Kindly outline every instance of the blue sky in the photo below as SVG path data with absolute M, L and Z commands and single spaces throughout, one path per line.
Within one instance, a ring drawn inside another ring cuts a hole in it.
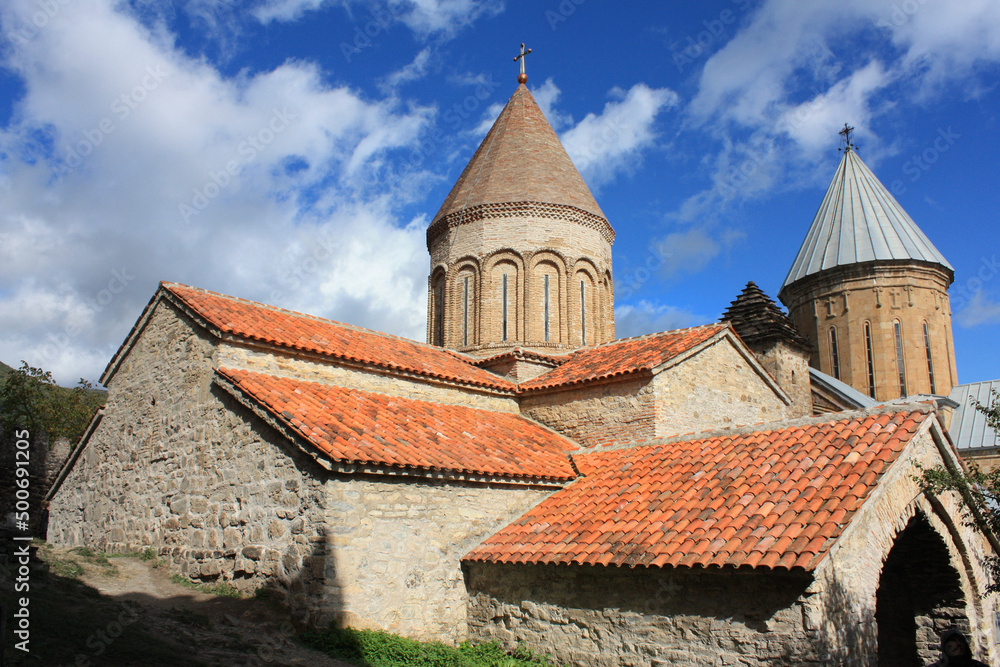
M 984 0 L 848 0 L 817 2 L 727 0 L 678 4 L 578 0 L 473 2 L 469 0 L 306 0 L 210 1 L 4 0 L 0 22 L 0 361 L 45 366 L 63 383 L 97 378 L 161 280 L 177 281 L 423 340 L 425 331 L 427 256 L 423 232 L 516 83 L 518 47 L 526 41 L 528 84 L 618 233 L 614 248 L 618 333 L 623 336 L 714 321 L 750 279 L 775 298 L 839 161 L 837 132 L 846 121 L 855 126 L 861 156 L 957 270 L 951 291 L 959 382 L 1000 378 L 1000 273 L 997 228 L 1000 4 Z

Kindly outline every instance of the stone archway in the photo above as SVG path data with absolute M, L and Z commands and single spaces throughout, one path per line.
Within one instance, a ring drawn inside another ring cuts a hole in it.
M 950 562 L 948 549 L 940 535 L 933 529 L 925 515 L 918 512 L 897 536 L 883 565 L 876 597 L 876 620 L 878 636 L 878 664 L 882 666 L 903 667 L 911 665 L 919 667 L 938 659 L 939 634 L 949 627 L 959 627 L 968 637 L 969 623 L 959 573 Z

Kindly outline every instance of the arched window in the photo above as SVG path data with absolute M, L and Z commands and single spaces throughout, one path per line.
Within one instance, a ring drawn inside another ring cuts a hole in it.
M 831 355 L 833 376 L 837 379 L 841 379 L 840 372 L 840 368 L 839 347 L 836 327 L 831 327 L 830 332 L 830 337 Z
M 866 357 L 869 392 L 870 397 L 875 398 L 875 387 L 874 356 L 870 322 L 864 322 L 864 332 L 866 353 Z
M 479 338 L 477 325 L 478 319 L 478 308 L 477 293 L 479 282 L 479 276 L 477 267 L 470 263 L 466 263 L 459 269 L 452 287 L 451 305 L 452 313 L 448 320 L 451 345 L 459 347 L 465 347 L 479 344 Z
M 508 326 L 509 322 L 508 317 L 508 299 L 509 295 L 508 278 L 509 273 L 502 273 L 502 336 L 501 341 L 506 342 L 508 338 Z
M 580 282 L 580 296 L 581 318 L 581 345 L 587 345 L 587 330 L 586 323 L 587 319 L 586 298 L 586 282 L 581 279 Z
M 433 317 L 432 322 L 431 341 L 433 345 L 444 346 L 445 285 L 446 283 L 444 275 L 440 275 L 435 278 L 431 292 L 432 308 Z
M 470 276 L 467 275 L 463 277 L 463 292 L 462 296 L 463 300 L 462 310 L 463 314 L 463 346 L 469 346 L 469 330 L 470 308 Z
M 899 320 L 894 320 L 894 330 L 896 353 L 896 357 L 899 385 L 900 396 L 907 396 L 905 373 L 905 369 L 902 339 L 901 324 Z
M 923 324 L 923 331 L 927 363 L 930 385 L 930 390 L 931 394 L 936 394 L 936 387 L 933 366 L 928 326 L 925 321 Z
M 549 274 L 544 274 L 543 299 L 544 341 L 549 343 L 550 337 L 550 278 Z

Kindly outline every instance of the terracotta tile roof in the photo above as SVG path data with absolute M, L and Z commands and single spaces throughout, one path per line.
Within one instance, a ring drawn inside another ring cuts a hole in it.
M 700 439 L 672 441 L 573 456 L 583 477 L 560 490 L 470 552 L 465 560 L 511 563 L 536 563 L 667 566 L 736 566 L 814 569 L 929 414 L 918 410 L 894 413 L 866 414 L 824 423 L 806 419 L 804 425 Z
M 514 383 L 475 366 L 472 359 L 466 359 L 451 351 L 410 340 L 175 283 L 160 283 L 163 289 L 221 334 L 229 334 L 239 339 L 269 344 L 292 350 L 312 353 L 332 358 L 469 385 L 514 392 Z
M 233 369 L 216 369 L 222 380 L 266 410 L 274 418 L 297 433 L 334 461 L 417 471 L 433 470 L 457 473 L 552 480 L 568 480 L 576 476 L 567 454 L 578 447 L 564 437 L 518 415 L 411 399 Z
M 678 330 L 634 338 L 621 339 L 576 352 L 558 367 L 537 378 L 521 384 L 519 388 L 524 392 L 581 383 L 650 370 L 660 365 L 708 340 L 727 328 L 727 324 L 713 324 L 704 326 Z

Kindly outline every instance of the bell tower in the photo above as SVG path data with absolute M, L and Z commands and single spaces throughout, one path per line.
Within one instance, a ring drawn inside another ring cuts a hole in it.
M 948 288 L 955 278 L 952 267 L 859 157 L 850 137 L 853 129 L 845 123 L 843 157 L 803 243 L 779 293 L 798 329 L 813 346 L 811 365 L 881 402 L 914 394 L 948 395 L 957 381 L 952 336 Z
M 517 347 L 554 351 L 574 349 L 615 339 L 611 249 L 615 233 L 525 84 L 524 57 L 532 51 L 521 45 L 518 86 L 427 229 L 427 243 L 431 258 L 429 284 L 427 341 L 432 344 L 484 357 Z

